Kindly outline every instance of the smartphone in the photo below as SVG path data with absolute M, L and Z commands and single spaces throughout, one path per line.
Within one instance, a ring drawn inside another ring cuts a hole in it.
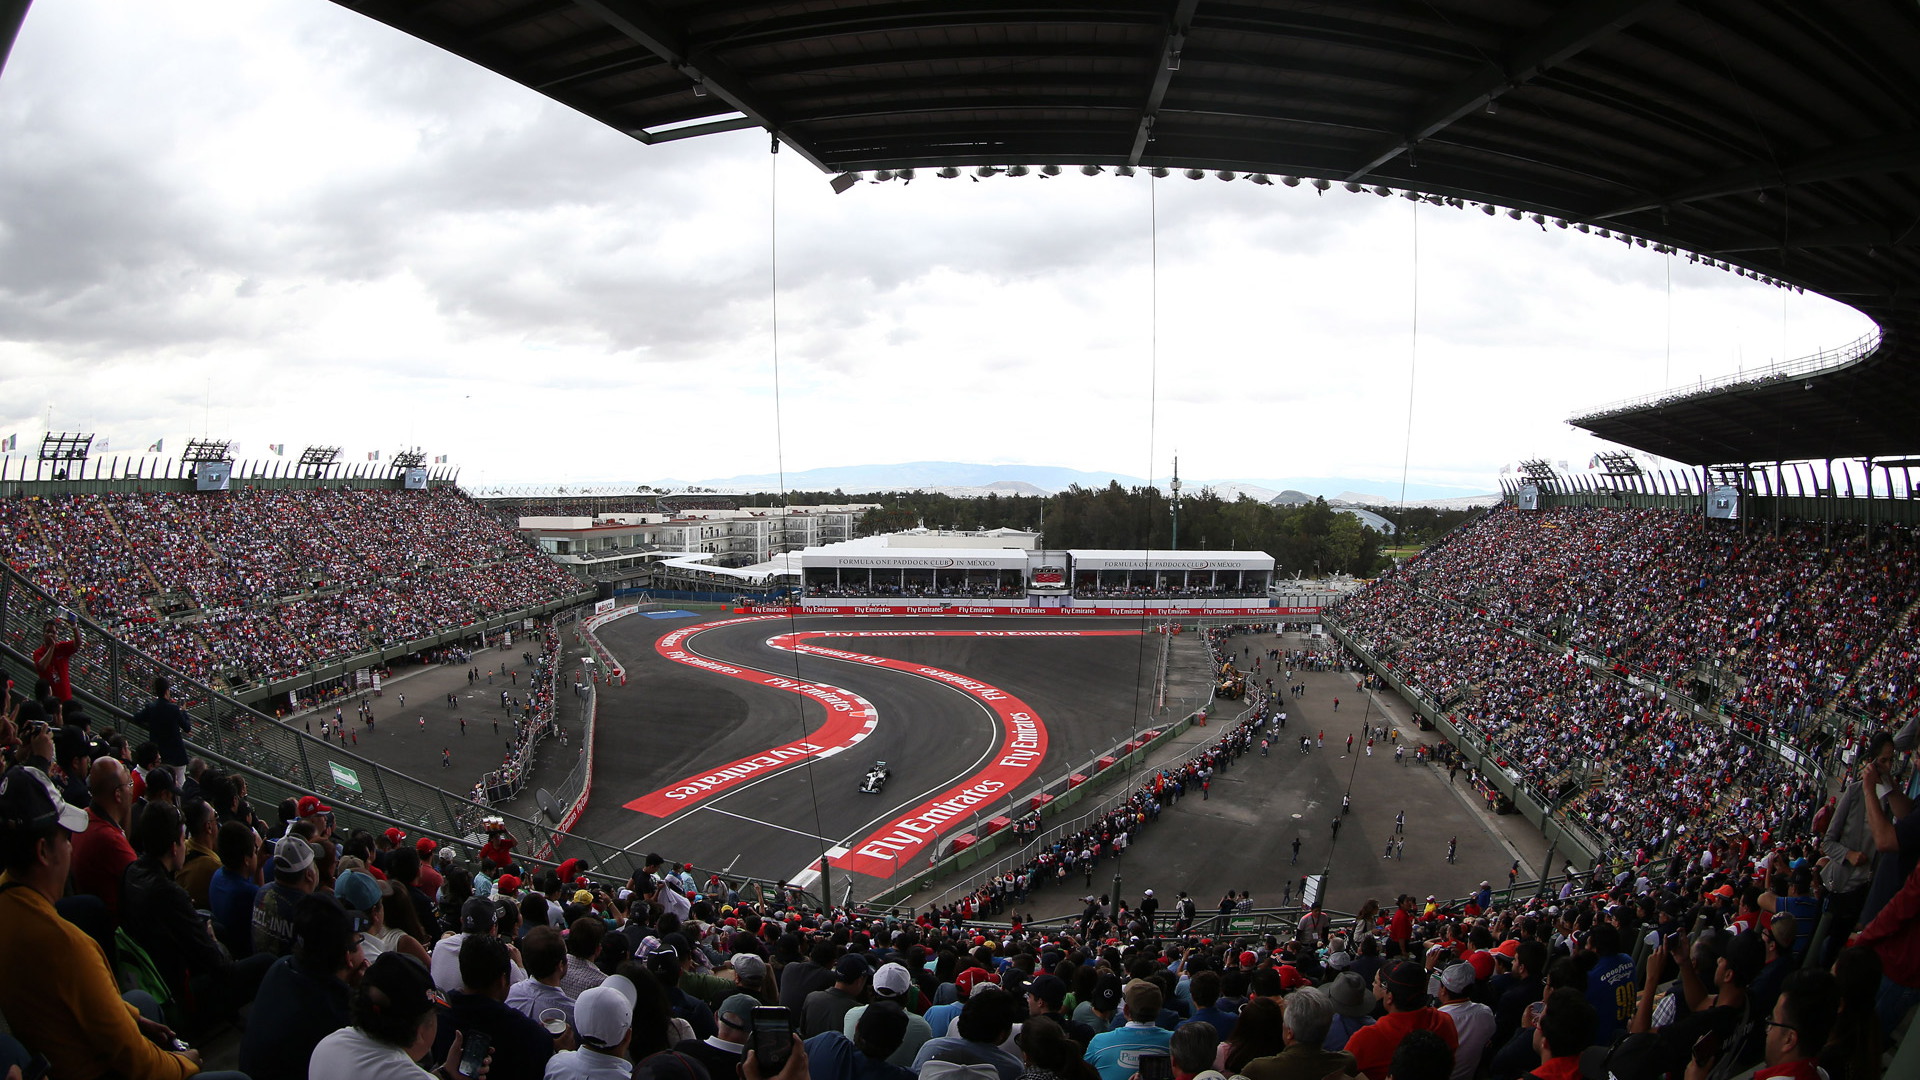
M 1691 1051 L 1693 1060 L 1703 1067 L 1711 1067 L 1720 1055 L 1722 1039 L 1719 1033 L 1711 1031 L 1697 1039 Z
M 491 1047 L 490 1037 L 482 1031 L 469 1030 L 463 1033 L 463 1050 L 458 1070 L 461 1075 L 467 1077 L 477 1076 L 484 1064 Z
M 751 1045 L 761 1076 L 771 1077 L 783 1069 L 791 1055 L 792 1022 L 790 1009 L 780 1006 L 757 1006 L 752 1010 L 751 1027 Z
M 1170 1056 L 1162 1053 L 1142 1053 L 1138 1059 L 1138 1072 L 1140 1080 L 1172 1080 L 1173 1076 Z

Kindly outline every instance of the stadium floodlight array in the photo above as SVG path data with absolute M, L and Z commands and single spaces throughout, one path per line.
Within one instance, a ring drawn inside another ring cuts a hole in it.
M 391 457 L 390 467 L 392 471 L 399 472 L 423 466 L 426 460 L 426 455 L 416 447 L 395 452 Z
M 1631 477 L 1640 475 L 1644 470 L 1631 452 L 1617 451 L 1600 453 L 1595 456 L 1597 466 L 1604 475 L 1610 477 Z
M 201 439 L 189 439 L 179 458 L 182 463 L 189 464 L 232 462 L 231 440 Z
M 306 470 L 309 477 L 321 477 L 336 464 L 342 449 L 337 446 L 308 445 L 302 452 L 295 467 Z
M 1521 461 L 1518 467 L 1522 475 L 1531 480 L 1540 481 L 1553 481 L 1558 477 L 1551 461 L 1544 459 L 1530 459 Z
M 50 432 L 44 435 L 37 458 L 42 461 L 83 461 L 88 458 L 94 435 L 90 433 Z

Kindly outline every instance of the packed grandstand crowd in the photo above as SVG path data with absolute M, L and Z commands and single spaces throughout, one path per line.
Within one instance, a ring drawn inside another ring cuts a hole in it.
M 635 1076 L 651 1080 L 962 1080 L 1134 1080 L 1145 1054 L 1166 1054 L 1172 1080 L 1317 1080 L 1342 1074 L 1402 1080 L 1573 1080 L 1586 1057 L 1622 1080 L 1732 1077 L 1870 1080 L 1920 992 L 1920 823 L 1899 788 L 1917 725 L 1897 667 L 1875 667 L 1910 606 L 1899 549 L 1826 554 L 1820 568 L 1781 573 L 1762 564 L 1808 551 L 1803 534 L 1769 556 L 1668 530 L 1643 565 L 1651 583 L 1675 560 L 1719 544 L 1728 557 L 1697 572 L 1736 582 L 1745 629 L 1729 637 L 1650 608 L 1610 625 L 1618 589 L 1656 588 L 1624 568 L 1498 510 L 1473 528 L 1506 530 L 1515 554 L 1471 531 L 1343 605 L 1336 617 L 1362 647 L 1497 751 L 1536 788 L 1551 789 L 1578 763 L 1577 807 L 1608 840 L 1609 858 L 1539 889 L 1420 901 L 1411 893 L 1347 916 L 1312 907 L 1271 920 L 1231 893 L 1206 910 L 1187 896 L 1089 896 L 1078 919 L 1044 926 L 1018 913 L 1033 889 L 1072 887 L 1275 724 L 1272 700 L 1256 687 L 1241 722 L 1180 764 L 1156 770 L 1124 798 L 958 902 L 914 915 L 818 907 L 789 889 L 766 895 L 649 858 L 641 868 L 534 864 L 498 826 L 475 851 L 404 834 L 334 833 L 332 810 L 310 795 L 265 814 L 248 804 L 244 780 L 184 759 L 164 692 L 135 720 L 153 748 L 60 726 L 52 685 L 8 709 L 0 734 L 9 769 L 0 787 L 0 969 L 37 975 L 0 980 L 0 1067 L 38 1076 L 189 1076 L 205 1063 L 187 1044 L 239 1027 L 238 1068 L 249 1077 L 425 1077 L 420 1060 L 446 1080 L 486 1080 Z M 1654 676 L 1694 670 L 1660 635 L 1667 629 L 1737 672 L 1765 669 L 1752 651 L 1814 667 L 1809 677 L 1765 680 L 1765 694 L 1730 693 L 1737 720 L 1764 724 L 1773 746 L 1702 720 Z M 1873 614 L 1845 620 L 1841 644 L 1808 642 L 1774 587 L 1804 598 L 1868 597 Z M 1829 745 L 1818 740 L 1828 709 L 1868 672 L 1891 698 Z M 783 1069 L 761 1068 L 754 1007 L 786 1005 L 798 1041 Z M 1846 791 L 1827 803 L 1801 767 L 1837 748 Z M 1556 610 L 1520 582 L 1557 559 L 1567 602 Z M 1557 639 L 1596 649 L 1594 664 L 1550 648 Z M 1322 653 L 1311 664 L 1336 671 L 1349 661 Z
M 377 489 L 281 490 L 247 487 L 221 494 L 132 492 L 0 499 L 0 552 L 16 571 L 114 634 L 196 678 L 267 683 L 334 661 L 577 594 L 579 584 L 460 492 L 448 487 L 425 492 Z
M 1502 507 L 1491 512 L 1331 613 L 1365 648 L 1465 730 L 1488 742 L 1493 755 L 1549 804 L 1561 801 L 1611 848 L 1660 852 L 1687 834 L 1720 829 L 1774 833 L 1808 817 L 1823 798 L 1818 779 L 1838 772 L 1876 728 L 1914 719 L 1913 702 L 1887 658 L 1913 653 L 1915 580 L 1912 531 L 1881 527 L 1870 548 L 1863 533 L 1837 527 L 1822 545 L 1818 526 L 1790 525 L 1776 538 L 1674 510 L 1564 509 L 1534 515 Z M 1704 720 L 1694 697 L 1704 685 L 1723 688 Z M 1869 695 L 1851 693 L 1863 678 L 1877 689 Z

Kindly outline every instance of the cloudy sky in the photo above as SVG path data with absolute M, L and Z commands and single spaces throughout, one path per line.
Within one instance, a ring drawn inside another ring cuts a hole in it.
M 1180 179 L 1063 176 L 864 184 L 838 197 L 807 162 L 748 131 L 647 148 L 503 79 L 323 0 L 44 0 L 31 10 L 0 84 L 0 430 L 28 447 L 47 428 L 99 432 L 120 452 L 199 434 L 238 439 L 247 458 L 271 444 L 343 444 L 350 459 L 407 445 L 450 456 L 466 482 L 698 479 L 878 462 L 940 460 L 1047 465 L 1164 477 L 1174 453 L 1191 479 L 1343 476 L 1397 485 L 1406 459 L 1414 485 L 1489 492 L 1502 463 L 1534 454 L 1583 462 L 1601 444 L 1564 423 L 1588 407 L 1843 344 L 1871 328 L 1857 312 L 1586 235 L 1367 195 Z

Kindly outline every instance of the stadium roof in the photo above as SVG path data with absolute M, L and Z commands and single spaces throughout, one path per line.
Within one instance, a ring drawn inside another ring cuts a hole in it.
M 997 0 L 336 0 L 496 71 L 647 143 L 759 127 L 827 172 L 1047 165 L 1195 169 L 1356 185 L 1474 203 L 1681 250 L 1750 275 L 1815 290 L 1861 309 L 1882 327 L 1880 347 L 1842 371 L 1599 413 L 1576 421 L 1599 436 L 1696 463 L 1912 452 L 1920 394 L 1920 63 L 1920 5 L 1911 0 L 1342 0 L 1009 3 Z

